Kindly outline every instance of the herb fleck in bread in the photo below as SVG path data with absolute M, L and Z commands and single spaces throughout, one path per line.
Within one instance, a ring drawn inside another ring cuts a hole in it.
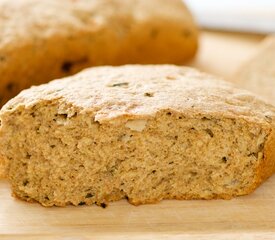
M 189 59 L 195 54 L 197 47 L 197 29 L 191 15 L 181 0 L 96 0 L 49 0 L 45 1 L 29 0 L 0 0 L 0 74 L 1 78 L 0 85 L 0 106 L 23 89 L 35 85 L 47 82 L 54 79 L 70 75 L 88 66 L 105 65 L 117 65 L 133 63 L 181 63 Z
M 192 69 L 166 65 L 146 66 L 131 65 L 120 67 L 101 67 L 85 70 L 77 75 L 26 90 L 7 103 L 0 112 L 1 124 L 0 138 L 2 155 L 8 164 L 7 171 L 15 196 L 28 201 L 37 201 L 45 206 L 75 204 L 101 204 L 127 197 L 132 204 L 152 203 L 165 199 L 198 199 L 229 198 L 250 193 L 261 183 L 274 172 L 275 159 L 274 150 L 274 108 L 258 99 L 248 92 L 234 88 L 228 83 L 221 81 Z
M 237 72 L 232 78 L 234 82 L 240 86 L 253 92 L 257 94 L 263 98 L 268 102 L 275 105 L 275 36 L 268 36 L 263 42 L 260 46 L 258 51 L 256 52 L 255 56 L 242 66 L 240 68 Z

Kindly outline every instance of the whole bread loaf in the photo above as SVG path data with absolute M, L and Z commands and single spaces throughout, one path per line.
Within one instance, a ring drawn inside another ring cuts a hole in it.
M 130 65 L 121 67 L 99 67 L 86 70 L 74 76 L 22 91 L 18 96 L 8 102 L 0 112 L 1 126 L 0 135 L 1 153 L 7 164 L 7 172 L 15 196 L 28 201 L 37 201 L 45 206 L 74 204 L 78 205 L 95 203 L 103 206 L 110 201 L 126 198 L 133 204 L 151 203 L 166 199 L 198 199 L 229 198 L 250 193 L 261 183 L 275 171 L 275 148 L 274 107 L 266 104 L 246 91 L 237 89 L 228 83 L 221 81 L 192 69 L 166 65 L 144 66 Z
M 275 106 L 275 36 L 269 36 L 261 43 L 258 49 L 253 57 L 240 67 L 236 73 L 232 78 L 233 81 L 241 87 L 249 90 L 260 96 L 268 102 Z
M 0 106 L 4 104 L 7 100 L 14 96 L 21 90 L 31 86 L 47 82 L 51 80 L 72 74 L 88 66 L 105 65 L 117 65 L 133 63 L 182 63 L 194 56 L 197 48 L 197 30 L 191 15 L 181 0 L 71 0 L 49 0 L 45 1 L 31 0 L 0 0 Z

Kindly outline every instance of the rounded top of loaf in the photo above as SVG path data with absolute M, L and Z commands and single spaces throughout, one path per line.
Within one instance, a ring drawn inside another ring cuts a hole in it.
M 133 0 L 129 1 L 121 0 L 51 0 L 44 1 L 29 0 L 0 0 L 0 48 L 11 48 L 12 50 L 16 47 L 23 47 L 25 41 L 35 39 L 34 44 L 39 45 L 39 39 L 47 39 L 51 36 L 65 36 L 69 38 L 76 38 L 75 34 L 80 32 L 91 31 L 99 31 L 105 28 L 114 29 L 118 28 L 121 31 L 117 26 L 124 26 L 130 28 L 129 23 L 143 23 L 150 19 L 155 19 L 158 21 L 168 21 L 171 25 L 175 24 L 181 27 L 187 28 L 190 33 L 197 31 L 191 14 L 187 9 L 184 3 L 180 0 L 166 1 L 168 0 Z M 123 31 L 117 34 L 123 36 Z
M 247 91 L 235 88 L 232 84 L 225 82 L 207 74 L 202 73 L 192 68 L 182 67 L 171 65 L 127 65 L 125 66 L 115 67 L 107 66 L 87 69 L 73 76 L 58 80 L 22 91 L 18 96 L 11 100 L 2 108 L 1 113 L 12 112 L 20 108 L 30 108 L 41 103 L 50 104 L 56 103 L 61 108 L 72 108 L 79 113 L 86 112 L 90 112 L 95 121 L 104 122 L 124 118 L 141 118 L 153 116 L 161 111 L 173 112 L 177 112 L 193 117 L 204 115 L 233 118 L 239 117 L 249 121 L 254 121 L 264 123 L 270 123 L 274 119 L 275 108 Z

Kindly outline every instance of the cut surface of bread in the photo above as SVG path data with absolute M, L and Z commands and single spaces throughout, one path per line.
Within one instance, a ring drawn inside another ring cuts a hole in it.
M 120 67 L 99 67 L 86 70 L 74 76 L 22 91 L 18 96 L 8 102 L 0 112 L 1 125 L 0 136 L 1 148 L 0 152 L 8 164 L 7 171 L 15 196 L 28 201 L 37 201 L 45 206 L 58 205 L 107 204 L 108 202 L 126 198 L 133 204 L 153 203 L 165 199 L 207 199 L 220 198 L 229 199 L 233 197 L 250 193 L 274 172 L 275 159 L 274 152 L 274 108 L 258 99 L 248 92 L 234 88 L 231 84 L 221 81 L 192 69 L 170 65 L 141 66 L 137 65 L 129 65 Z
M 241 87 L 249 90 L 260 96 L 268 102 L 275 106 L 275 36 L 269 36 L 260 44 L 259 49 L 253 57 L 249 61 L 244 64 L 240 68 L 237 72 L 232 78 L 233 81 Z
M 196 51 L 198 42 L 198 32 L 191 15 L 181 0 L 76 0 L 49 0 L 45 1 L 29 0 L 0 0 L 0 74 L 1 78 L 0 85 L 0 106 L 20 91 L 31 86 L 43 83 L 75 73 L 89 66 L 106 65 L 118 65 L 134 63 L 146 64 L 165 63 L 180 64 L 193 57 Z

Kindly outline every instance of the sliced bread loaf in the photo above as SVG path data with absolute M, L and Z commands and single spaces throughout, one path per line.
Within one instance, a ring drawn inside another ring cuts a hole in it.
M 111 201 L 127 198 L 132 204 L 152 203 L 164 199 L 198 199 L 229 198 L 250 193 L 261 183 L 274 172 L 275 162 L 275 149 L 274 108 L 258 99 L 248 92 L 234 88 L 229 84 L 192 69 L 167 65 L 161 66 L 129 66 L 119 67 L 101 67 L 85 70 L 77 75 L 26 90 L 7 103 L 0 112 L 1 126 L 0 135 L 1 153 L 7 163 L 7 172 L 15 196 L 28 201 L 37 201 L 45 206 L 75 204 L 105 204 Z

